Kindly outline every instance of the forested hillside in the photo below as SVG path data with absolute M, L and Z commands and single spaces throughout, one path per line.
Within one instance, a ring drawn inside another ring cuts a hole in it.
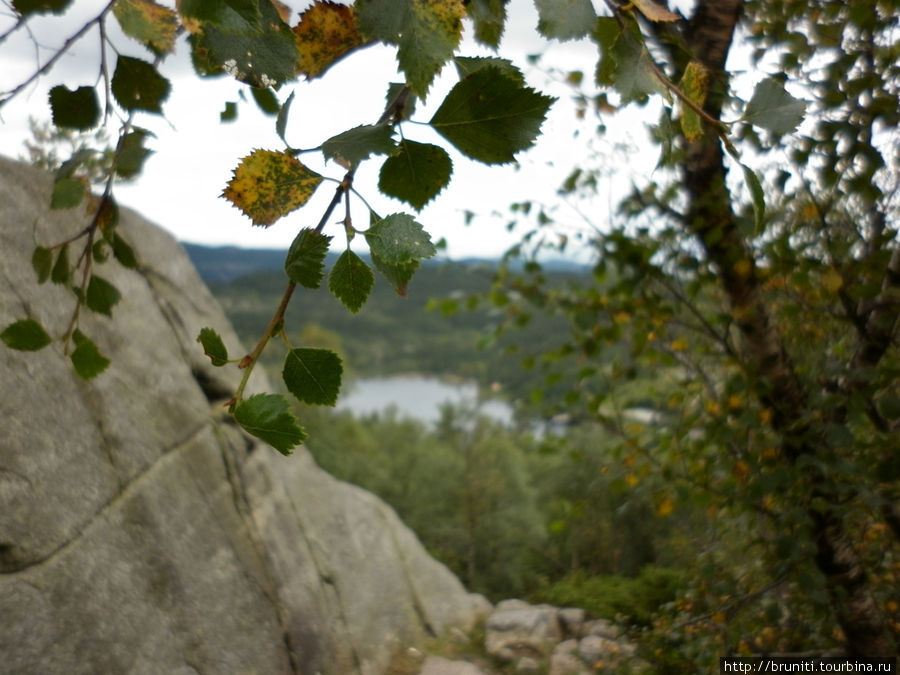
M 406 296 L 400 296 L 387 283 L 377 283 L 366 305 L 355 315 L 351 315 L 333 297 L 319 293 L 300 293 L 287 312 L 287 325 L 301 330 L 304 343 L 333 349 L 342 355 L 350 375 L 365 376 L 412 373 L 473 379 L 481 387 L 499 389 L 511 402 L 525 408 L 533 390 L 543 383 L 543 373 L 522 368 L 523 358 L 554 342 L 553 332 L 568 330 L 564 321 L 540 315 L 518 317 L 519 324 L 530 323 L 529 330 L 510 336 L 495 336 L 496 327 L 510 318 L 503 309 L 487 308 L 475 299 L 490 293 L 497 264 L 493 262 L 472 260 L 463 262 L 429 261 L 419 271 Z M 282 292 L 285 276 L 283 268 L 284 252 L 189 245 L 185 247 L 205 281 L 210 285 L 245 344 L 252 344 L 268 320 Z M 562 285 L 585 276 L 586 270 L 573 265 L 551 265 L 547 274 L 551 284 Z M 272 352 L 263 358 L 268 364 L 280 366 L 282 356 Z M 468 306 L 473 311 L 450 311 Z

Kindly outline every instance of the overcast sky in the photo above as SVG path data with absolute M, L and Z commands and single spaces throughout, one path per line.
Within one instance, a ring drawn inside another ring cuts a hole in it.
M 172 81 L 172 93 L 164 105 L 165 117 L 141 113 L 135 122 L 157 136 L 147 144 L 155 151 L 135 184 L 117 186 L 115 193 L 121 204 L 131 206 L 184 241 L 262 248 L 286 248 L 299 228 L 316 225 L 334 190 L 326 181 L 307 205 L 268 228 L 253 227 L 249 219 L 219 196 L 240 158 L 257 148 L 278 150 L 284 146 L 274 131 L 274 118 L 263 116 L 252 101 L 240 101 L 237 122 L 220 123 L 219 115 L 227 101 L 236 101 L 247 88 L 227 77 L 203 80 L 194 76 L 183 37 L 176 51 L 159 70 Z M 585 224 L 577 209 L 559 202 L 555 189 L 586 152 L 596 119 L 580 124 L 587 133 L 574 134 L 577 127 L 570 90 L 527 63 L 526 55 L 544 51 L 543 63 L 569 69 L 581 68 L 590 79 L 596 59 L 596 48 L 587 41 L 549 44 L 536 33 L 537 16 L 531 0 L 512 0 L 509 5 L 509 22 L 500 55 L 511 59 L 524 70 L 531 86 L 559 97 L 544 125 L 543 133 L 534 149 L 520 153 L 518 166 L 488 167 L 462 157 L 425 126 L 406 124 L 405 137 L 425 142 L 435 141 L 449 150 L 454 163 L 453 183 L 416 216 L 435 239 L 446 238 L 450 257 L 496 256 L 517 239 L 506 231 L 509 204 L 529 199 L 556 205 L 561 219 L 578 228 Z M 376 121 L 382 110 L 387 84 L 399 80 L 393 48 L 377 45 L 348 56 L 317 81 L 286 84 L 278 94 L 282 101 L 295 91 L 286 137 L 294 147 L 313 147 L 342 130 Z M 47 91 L 61 81 L 72 88 L 97 82 L 99 39 L 95 30 L 79 42 L 52 72 L 0 110 L 0 153 L 15 157 L 23 154 L 23 140 L 28 137 L 27 118 L 48 119 Z M 33 73 L 37 57 L 43 63 L 63 41 L 103 6 L 102 0 L 79 0 L 65 17 L 34 17 L 28 26 L 44 48 L 37 50 L 27 31 L 19 31 L 1 45 L 0 92 L 10 89 Z M 411 208 L 377 193 L 377 176 L 380 158 L 362 163 L 354 185 L 381 215 Z M 413 119 L 427 120 L 456 79 L 452 68 L 446 68 Z M 642 140 L 640 127 L 613 117 L 607 145 L 625 140 L 625 128 Z M 328 177 L 341 178 L 343 169 L 306 154 L 302 160 Z M 120 37 L 110 21 L 110 33 L 121 52 L 147 58 L 141 47 Z M 471 25 L 467 22 L 462 55 L 489 54 L 468 37 Z M 613 204 L 609 196 L 589 206 L 596 222 Z M 653 162 L 634 156 L 634 172 L 645 173 Z M 484 215 L 467 228 L 463 223 L 466 209 Z M 311 3 L 300 0 L 286 2 L 298 13 Z M 11 15 L 0 16 L 0 34 L 12 23 Z M 361 206 L 353 213 L 357 224 L 367 222 Z M 342 238 L 342 228 L 336 224 L 325 231 Z

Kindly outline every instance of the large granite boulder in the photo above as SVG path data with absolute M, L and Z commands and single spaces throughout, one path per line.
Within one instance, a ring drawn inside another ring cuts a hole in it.
M 222 402 L 237 383 L 235 368 L 213 369 L 194 340 L 202 326 L 215 327 L 234 354 L 241 353 L 235 335 L 179 245 L 169 235 L 124 209 L 118 227 L 140 258 L 140 271 L 127 271 L 113 262 L 98 268 L 123 294 L 111 317 L 82 312 L 78 323 L 113 363 L 93 381 L 79 380 L 57 342 L 37 354 L 0 350 L 0 673 L 380 673 L 396 650 L 453 625 L 469 626 L 485 602 L 467 593 L 455 577 L 428 555 L 391 509 L 366 491 L 337 481 L 319 469 L 303 449 L 287 459 L 246 435 L 223 415 Z M 55 334 L 64 332 L 75 305 L 71 291 L 49 283 L 39 286 L 29 260 L 36 241 L 46 247 L 79 232 L 87 223 L 83 210 L 48 211 L 50 177 L 27 166 L 0 157 L 0 329 L 18 318 L 33 317 Z M 250 389 L 269 387 L 257 373 Z

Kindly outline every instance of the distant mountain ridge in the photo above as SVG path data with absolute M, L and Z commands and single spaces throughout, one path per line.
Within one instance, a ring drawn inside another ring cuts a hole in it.
M 207 284 L 229 283 L 244 276 L 281 269 L 288 249 L 252 249 L 229 245 L 225 246 L 211 246 L 186 242 L 181 242 L 200 275 Z M 583 264 L 560 259 L 556 259 L 543 262 L 544 268 L 549 271 L 572 273 L 576 274 L 588 270 Z M 499 259 L 473 258 L 467 258 L 454 261 L 462 266 L 494 267 L 499 263 Z M 448 259 L 442 257 L 424 261 L 425 265 L 446 263 Z M 329 253 L 329 265 L 336 257 L 337 253 Z M 368 255 L 362 254 L 363 259 L 368 259 Z

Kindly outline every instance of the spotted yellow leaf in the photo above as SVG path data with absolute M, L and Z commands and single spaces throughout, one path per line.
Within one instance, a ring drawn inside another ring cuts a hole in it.
M 358 29 L 355 9 L 351 6 L 342 5 L 328 1 L 318 1 L 301 14 L 300 21 L 293 29 L 299 55 L 296 71 L 310 79 L 320 76 L 332 65 L 350 52 L 368 42 L 360 33 Z
M 679 84 L 680 90 L 694 103 L 701 108 L 705 103 L 708 91 L 709 73 L 705 66 L 697 61 L 690 61 Z M 698 140 L 703 134 L 703 123 L 699 115 L 693 109 L 681 102 L 681 124 L 682 130 L 687 140 L 692 142 Z
M 251 218 L 254 225 L 269 226 L 288 213 L 300 207 L 307 202 L 323 179 L 321 175 L 305 167 L 299 160 L 283 152 L 256 150 L 240 161 L 222 195 Z

